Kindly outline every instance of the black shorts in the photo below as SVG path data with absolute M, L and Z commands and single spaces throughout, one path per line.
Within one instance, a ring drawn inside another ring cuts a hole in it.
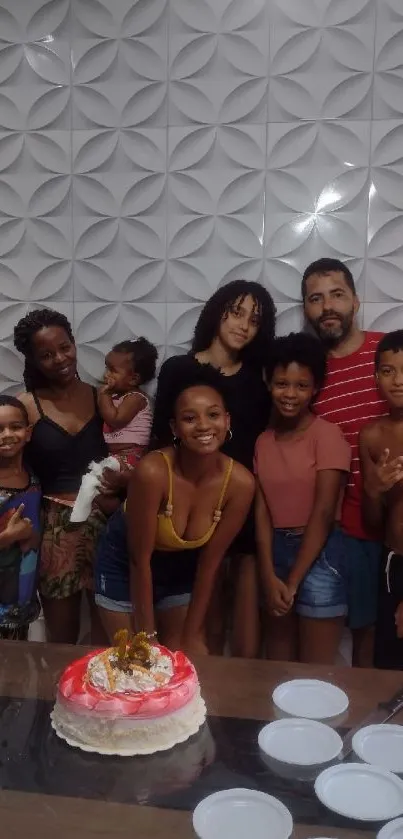
M 240 554 L 256 555 L 255 525 L 254 504 L 252 504 L 245 522 L 242 528 L 235 538 L 228 552 L 231 557 Z
M 403 639 L 397 638 L 395 622 L 395 613 L 399 604 L 403 599 L 403 556 L 395 553 L 384 545 L 382 556 L 380 571 L 378 612 L 375 639 L 374 666 L 381 669 L 403 670 Z

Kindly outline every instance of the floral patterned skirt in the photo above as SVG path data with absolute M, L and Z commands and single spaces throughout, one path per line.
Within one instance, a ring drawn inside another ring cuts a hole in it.
M 57 501 L 49 499 L 43 499 L 44 525 L 40 559 L 39 578 L 39 592 L 45 597 L 51 599 L 62 599 L 70 596 L 84 589 L 93 589 L 93 567 L 95 551 L 99 537 L 106 523 L 106 518 L 97 508 L 93 511 L 87 521 L 77 524 L 70 523 L 71 507 Z

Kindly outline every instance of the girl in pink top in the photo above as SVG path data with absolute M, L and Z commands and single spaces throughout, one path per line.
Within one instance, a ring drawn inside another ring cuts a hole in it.
M 350 465 L 350 449 L 339 427 L 316 416 L 312 410 L 312 402 L 324 379 L 326 362 L 322 345 L 314 338 L 301 332 L 275 340 L 267 379 L 273 402 L 272 426 L 260 436 L 256 442 L 254 466 L 257 478 L 256 519 L 258 552 L 267 617 L 267 656 L 279 660 L 297 660 L 309 663 L 334 663 L 343 630 L 347 607 L 344 535 L 338 526 L 343 492 Z
M 110 453 L 118 458 L 121 464 L 121 469 L 133 468 L 148 447 L 153 417 L 149 398 L 140 388 L 153 379 L 155 375 L 158 353 L 156 348 L 146 339 L 142 337 L 134 341 L 127 340 L 115 345 L 106 357 L 104 384 L 100 389 L 98 395 L 99 410 L 104 421 L 104 438 Z

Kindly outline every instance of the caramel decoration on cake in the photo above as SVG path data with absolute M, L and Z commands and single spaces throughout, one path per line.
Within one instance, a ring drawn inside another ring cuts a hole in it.
M 130 633 L 125 628 L 117 632 L 114 637 L 115 647 L 109 648 L 100 655 L 100 659 L 104 666 L 107 676 L 109 689 L 115 692 L 117 684 L 117 671 L 124 674 L 133 675 L 136 671 L 146 673 L 150 672 L 152 664 L 152 647 L 145 632 L 140 632 L 134 635 Z
M 152 647 L 145 632 L 140 632 L 131 636 L 127 629 L 117 631 L 114 637 L 114 641 L 116 645 L 116 650 L 117 656 L 113 665 L 123 672 L 132 672 L 133 669 L 138 668 L 145 670 L 151 669 L 151 655 Z

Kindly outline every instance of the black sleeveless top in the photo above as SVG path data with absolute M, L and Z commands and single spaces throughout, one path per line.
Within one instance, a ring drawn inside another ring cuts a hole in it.
M 30 443 L 26 446 L 25 453 L 26 460 L 33 472 L 39 479 L 43 494 L 48 495 L 56 495 L 60 493 L 72 493 L 78 491 L 83 477 L 91 461 L 99 461 L 107 456 L 108 450 L 103 438 L 103 422 L 98 410 L 97 402 L 96 389 L 93 387 L 94 403 L 94 415 L 82 428 L 77 434 L 71 434 L 49 417 L 45 415 L 37 395 L 33 391 L 33 397 L 39 413 L 40 417 L 34 426 Z
M 269 394 L 260 372 L 243 363 L 239 371 L 231 376 L 222 376 L 227 398 L 227 404 L 231 419 L 232 439 L 227 441 L 220 450 L 242 464 L 251 471 L 253 471 L 254 446 L 257 438 L 267 427 L 270 416 L 271 402 Z M 167 406 L 170 402 L 170 393 L 174 383 L 187 375 L 189 370 L 200 363 L 190 354 L 189 354 L 170 358 L 163 363 L 159 375 L 154 407 L 154 415 L 152 433 L 152 447 L 159 447 L 172 444 L 172 433 L 170 427 L 170 416 L 167 412 Z

